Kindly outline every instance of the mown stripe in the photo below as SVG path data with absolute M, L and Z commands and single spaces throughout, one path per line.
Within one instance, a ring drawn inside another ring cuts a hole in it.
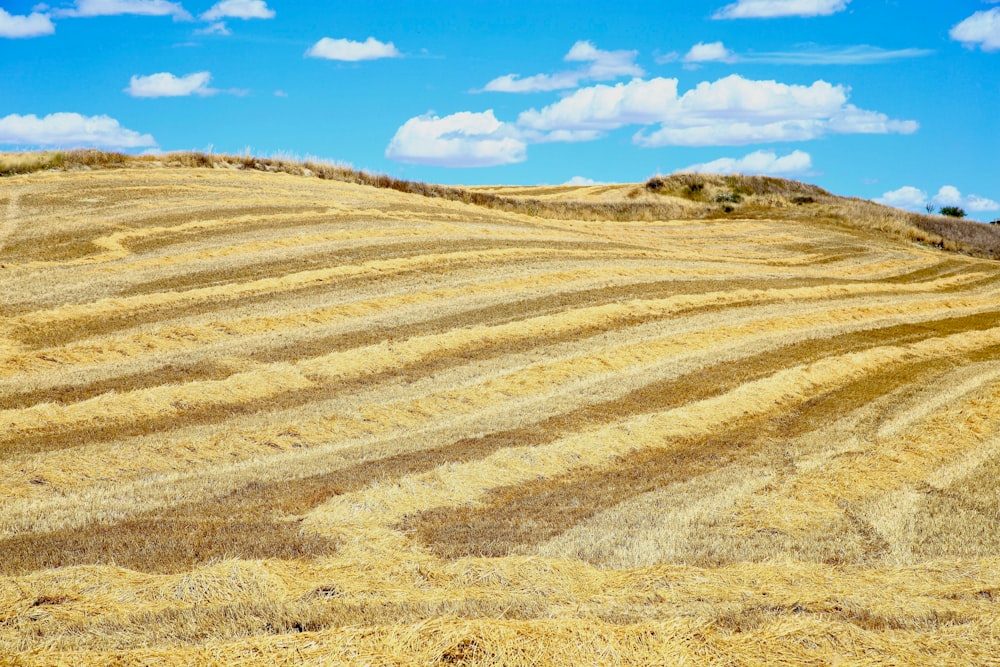
M 638 251 L 631 255 L 622 253 L 602 257 L 599 250 L 563 250 L 567 257 L 545 246 L 534 251 L 515 245 L 512 256 L 506 257 L 492 245 L 470 242 L 471 250 L 463 250 L 460 243 L 451 244 L 443 255 L 428 258 L 427 263 L 403 261 L 403 266 L 387 268 L 345 265 L 357 270 L 334 276 L 311 276 L 312 270 L 264 279 L 260 281 L 303 278 L 299 283 L 292 279 L 290 284 L 257 289 L 254 282 L 196 288 L 189 294 L 182 292 L 159 292 L 147 296 L 167 296 L 166 303 L 157 303 L 150 297 L 148 305 L 142 303 L 141 294 L 121 299 L 135 301 L 126 306 L 117 304 L 105 313 L 98 306 L 93 313 L 88 313 L 86 304 L 78 306 L 79 314 L 59 317 L 56 321 L 47 321 L 48 313 L 29 313 L 19 317 L 6 335 L 19 338 L 24 344 L 38 349 L 66 344 L 81 339 L 127 329 L 143 322 L 141 314 L 154 315 L 157 322 L 183 317 L 223 311 L 228 308 L 270 303 L 279 298 L 321 296 L 335 288 L 350 289 L 418 275 L 422 277 L 452 274 L 460 269 L 481 267 L 489 259 L 489 270 L 498 271 L 507 266 L 531 262 L 536 266 L 577 258 L 572 253 L 596 252 L 594 258 L 615 261 L 651 259 L 648 252 Z M 463 253 L 496 253 L 496 257 L 468 256 Z M 395 258 L 387 258 L 379 261 L 393 262 Z M 417 260 L 423 257 L 422 253 L 410 259 Z
M 909 364 L 902 364 L 808 399 L 784 413 L 765 415 L 710 437 L 670 444 L 669 451 L 659 448 L 645 449 L 617 458 L 606 466 L 581 468 L 555 477 L 494 489 L 479 504 L 429 509 L 404 520 L 397 528 L 413 536 L 429 550 L 444 559 L 472 556 L 500 557 L 520 553 L 546 541 L 612 507 L 637 496 L 747 459 L 784 440 L 817 429 L 887 393 L 909 385 L 928 382 L 949 370 L 956 359 L 938 359 Z M 964 361 L 1000 358 L 1000 346 L 962 357 Z M 726 563 L 713 553 L 691 563 L 701 566 L 718 566 Z M 885 545 L 870 541 L 866 558 L 876 559 Z
M 438 334 L 470 324 L 492 326 L 565 311 L 569 308 L 597 306 L 620 301 L 645 298 L 661 298 L 681 294 L 703 294 L 719 289 L 720 282 L 713 280 L 665 280 L 579 290 L 570 290 L 531 299 L 501 302 L 426 320 L 389 327 L 315 336 L 293 343 L 274 343 L 265 347 L 256 347 L 245 356 L 259 363 L 292 362 L 333 352 L 371 345 L 387 340 L 403 340 L 417 336 Z M 148 373 L 123 375 L 91 383 L 59 385 L 38 390 L 0 395 L 0 409 L 18 409 L 44 402 L 66 404 L 89 399 L 112 390 L 122 392 L 186 381 L 223 379 L 233 373 L 229 366 L 202 361 L 165 364 Z M 734 289 L 778 289 L 839 284 L 828 280 L 814 279 L 772 279 L 726 282 Z M 184 376 L 185 368 L 190 375 Z
M 482 340 L 443 348 L 420 355 L 419 361 L 399 364 L 384 370 L 368 372 L 348 379 L 334 377 L 326 380 L 317 377 L 312 387 L 257 396 L 249 402 L 226 401 L 221 403 L 210 403 L 160 416 L 137 417 L 126 422 L 116 421 L 84 426 L 51 426 L 0 439 L 0 459 L 15 454 L 31 453 L 76 446 L 80 444 L 147 435 L 177 427 L 179 420 L 187 425 L 217 424 L 229 418 L 262 411 L 285 409 L 328 398 L 337 393 L 349 392 L 360 386 L 370 386 L 386 380 L 415 380 L 445 369 L 466 364 L 470 358 L 482 360 L 579 339 L 601 333 L 619 330 L 674 316 L 676 312 L 658 312 L 619 315 L 611 322 L 580 323 L 549 334 L 541 333 L 531 336 L 503 337 L 488 336 Z M 955 319 L 961 324 L 946 324 L 941 321 L 896 327 L 900 332 L 895 342 L 932 337 L 939 334 L 938 329 L 963 330 L 976 327 L 987 328 L 994 326 L 1000 316 L 998 311 Z M 691 308 L 696 312 L 705 308 Z
M 38 558 L 54 559 L 54 554 L 64 554 L 62 565 L 94 563 L 113 552 L 118 563 L 155 572 L 161 566 L 148 559 L 156 550 L 142 545 L 176 540 L 175 527 L 200 516 L 208 526 L 224 526 L 233 506 L 247 507 L 252 514 L 278 517 L 303 514 L 334 496 L 360 490 L 375 480 L 386 482 L 427 471 L 444 464 L 480 460 L 501 449 L 517 446 L 541 446 L 566 435 L 638 415 L 662 411 L 721 394 L 750 381 L 770 375 L 777 368 L 787 368 L 842 353 L 859 351 L 890 343 L 910 343 L 956 332 L 989 328 L 1000 320 L 1000 313 L 990 313 L 988 319 L 980 315 L 845 334 L 828 339 L 803 341 L 736 362 L 721 363 L 672 380 L 650 384 L 617 399 L 581 408 L 523 427 L 355 465 L 323 475 L 269 483 L 253 483 L 220 498 L 181 505 L 169 510 L 145 513 L 119 524 L 97 524 L 36 535 L 41 541 L 36 549 L 29 534 L 0 542 L 0 552 L 16 554 L 9 567 L 23 562 L 24 572 L 41 565 Z M 731 456 L 771 437 L 788 437 L 850 408 L 852 401 L 872 400 L 862 389 L 887 392 L 892 382 L 916 381 L 942 371 L 954 360 L 936 360 L 867 378 L 806 402 L 782 416 L 760 418 L 768 433 L 744 429 L 686 445 L 678 461 L 652 451 L 636 453 L 633 467 L 620 467 L 622 478 L 611 486 L 618 491 L 601 491 L 605 504 L 584 505 L 593 512 L 584 516 L 572 496 L 578 487 L 597 486 L 604 468 L 567 474 L 569 509 L 551 508 L 556 516 L 569 516 L 581 521 L 621 501 L 677 479 L 676 474 L 695 475 L 732 462 Z M 450 535 L 465 524 L 489 523 L 489 512 L 467 516 L 462 509 L 449 508 L 422 514 L 402 527 L 421 531 L 427 541 L 458 544 Z M 542 511 L 558 494 L 558 488 L 541 482 L 524 486 L 525 496 L 514 504 L 522 514 L 511 521 L 534 521 L 525 512 Z M 482 555 L 480 537 L 471 537 L 446 555 Z M 217 549 L 202 551 L 209 557 L 237 549 L 225 536 L 227 529 L 216 529 Z M 546 537 L 539 536 L 533 544 L 544 541 L 570 526 L 553 523 Z M 520 538 L 504 543 L 504 553 L 529 543 Z M 494 492 L 509 499 L 511 488 Z M 144 537 L 137 548 L 129 535 Z M 499 500 L 488 507 L 502 514 Z M 724 440 L 732 446 L 707 446 Z M 657 469 L 651 462 L 660 457 L 662 465 Z M 632 478 L 632 487 L 620 481 Z
M 601 250 L 627 248 L 619 244 L 576 241 L 527 240 L 477 239 L 466 237 L 429 242 L 426 238 L 416 238 L 407 242 L 394 242 L 372 243 L 333 250 L 307 251 L 287 259 L 268 261 L 258 256 L 250 265 L 190 272 L 177 276 L 132 284 L 120 293 L 124 297 L 163 291 L 179 291 L 214 285 L 241 283 L 321 268 L 347 264 L 359 264 L 379 260 L 409 258 L 434 253 L 442 253 L 455 250 L 480 250 L 510 248 L 538 248 L 576 250 Z

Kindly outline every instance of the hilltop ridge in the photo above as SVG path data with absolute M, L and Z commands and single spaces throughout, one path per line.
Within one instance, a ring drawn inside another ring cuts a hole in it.
M 552 219 L 606 220 L 610 221 L 725 218 L 801 218 L 812 222 L 842 225 L 981 258 L 1000 259 L 1000 226 L 899 210 L 867 200 L 838 196 L 816 186 L 784 178 L 761 176 L 698 174 L 678 174 L 652 177 L 646 183 L 581 186 L 443 186 L 364 172 L 339 163 L 278 157 L 238 156 L 192 152 L 137 156 L 91 150 L 0 154 L 0 177 L 40 171 L 111 168 L 219 168 L 283 173 L 366 185 Z

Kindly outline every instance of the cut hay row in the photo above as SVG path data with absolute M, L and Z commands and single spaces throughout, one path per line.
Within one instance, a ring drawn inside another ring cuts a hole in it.
M 746 218 L 714 217 L 705 205 L 620 186 L 476 194 L 494 208 L 470 205 L 450 191 L 428 197 L 337 181 L 239 170 L 140 167 L 0 178 L 0 621 L 0 664 L 618 664 L 988 664 L 996 654 L 1000 566 L 996 561 L 1000 458 L 1000 276 L 996 264 L 890 239 L 924 237 L 859 204 L 851 221 L 826 193 L 809 206 L 782 204 L 782 192 L 762 193 Z M 629 210 L 662 198 L 660 208 L 700 219 L 615 222 L 595 219 L 596 211 Z M 538 196 L 544 220 L 512 198 Z
M 956 387 L 948 392 L 950 407 L 933 419 L 947 421 L 950 438 L 929 441 L 930 425 L 917 418 L 894 438 L 876 439 L 876 433 L 884 430 L 876 416 L 889 397 L 839 421 L 849 422 L 814 431 L 798 439 L 786 452 L 785 462 L 756 456 L 753 475 L 746 475 L 746 465 L 729 464 L 710 473 L 643 494 L 599 514 L 536 549 L 540 555 L 581 558 L 608 567 L 635 567 L 660 562 L 699 562 L 710 552 L 716 560 L 751 560 L 776 550 L 776 544 L 794 545 L 797 552 L 819 560 L 836 558 L 830 543 L 816 536 L 843 534 L 845 511 L 858 515 L 881 540 L 879 560 L 895 563 L 919 563 L 926 559 L 905 529 L 921 523 L 917 517 L 930 486 L 943 488 L 969 475 L 999 455 L 1000 427 L 987 421 L 984 397 L 996 394 L 1000 365 L 993 363 L 980 364 L 945 374 L 941 384 Z M 969 539 L 968 530 L 953 517 L 948 549 L 937 548 L 933 558 L 953 557 L 976 550 L 987 553 L 995 547 L 988 541 Z M 926 388 L 921 387 L 916 396 L 905 401 L 913 412 L 928 414 Z
M 348 443 L 363 437 L 397 437 L 438 421 L 437 415 L 470 416 L 507 405 L 511 411 L 522 411 L 524 402 L 559 393 L 575 395 L 577 401 L 610 401 L 632 388 L 696 370 L 704 359 L 723 357 L 733 362 L 744 355 L 820 335 L 835 336 L 872 327 L 927 322 L 940 317 L 960 318 L 982 312 L 983 300 L 968 299 L 943 306 L 932 300 L 921 304 L 875 303 L 817 311 L 810 308 L 808 314 L 756 319 L 756 310 L 743 313 L 751 319 L 723 325 L 714 317 L 711 330 L 696 325 L 687 332 L 676 325 L 653 327 L 645 337 L 633 328 L 615 344 L 600 346 L 556 360 L 532 364 L 499 375 L 494 371 L 483 377 L 467 376 L 457 389 L 438 382 L 429 396 L 426 389 L 411 397 L 375 405 L 328 405 L 337 415 L 336 421 L 322 418 L 315 424 L 293 413 L 266 427 L 231 427 L 228 439 L 213 438 L 213 447 L 198 446 L 193 465 L 234 460 L 249 455 L 260 456 L 260 442 L 282 442 L 281 433 L 292 429 L 299 446 L 317 447 L 324 442 Z M 47 404 L 7 412 L 4 420 L 23 438 L 31 424 L 48 430 L 59 424 L 88 424 L 158 417 L 169 409 L 181 422 L 183 413 L 214 402 L 229 401 L 234 405 L 261 399 L 262 395 L 238 391 L 242 387 L 259 392 L 265 387 L 277 392 L 306 388 L 314 383 L 288 366 L 268 366 L 252 375 L 237 374 L 224 381 L 192 383 L 123 394 L 114 393 L 65 407 Z M 190 466 L 192 455 L 181 434 L 177 447 L 134 443 L 123 449 L 117 441 L 49 456 L 31 457 L 29 475 L 24 472 L 25 459 L 19 457 L 1 466 L 8 496 L 72 491 L 79 483 L 91 484 L 90 476 L 67 477 L 84 462 L 89 473 L 111 469 L 118 480 L 131 479 L 136 471 L 181 470 Z M 561 401 L 560 410 L 571 411 L 579 405 Z M 48 479 L 52 486 L 29 483 L 39 479 Z M 135 446 L 145 453 L 140 459 L 134 459 Z M 596 393 L 597 382 L 606 387 Z
M 663 413 L 637 417 L 591 432 L 561 440 L 549 446 L 528 448 L 511 447 L 475 463 L 447 466 L 389 486 L 377 486 L 355 495 L 341 496 L 311 513 L 306 522 L 307 528 L 322 534 L 359 533 L 366 547 L 375 542 L 377 528 L 394 524 L 409 515 L 434 508 L 467 504 L 497 486 L 515 486 L 533 479 L 561 474 L 578 467 L 607 465 L 612 459 L 641 449 L 657 447 L 669 455 L 672 443 L 705 436 L 733 422 L 788 408 L 792 403 L 848 383 L 887 366 L 961 354 L 1000 345 L 1000 327 L 980 332 L 970 332 L 897 347 L 891 346 L 834 357 L 802 367 L 786 369 L 768 378 L 747 383 L 725 395 L 701 401 Z

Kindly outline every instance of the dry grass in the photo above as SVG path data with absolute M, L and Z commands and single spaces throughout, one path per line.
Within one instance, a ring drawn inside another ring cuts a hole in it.
M 0 598 L 0 665 L 465 664 L 990 664 L 997 657 L 1000 499 L 994 483 L 1000 462 L 1000 296 L 991 236 L 780 179 L 679 175 L 642 185 L 535 188 L 452 188 L 400 181 L 326 163 L 189 153 L 137 158 L 94 151 L 0 156 Z
M 147 168 L 172 167 L 251 170 L 313 177 L 388 189 L 506 212 L 546 218 L 597 221 L 648 221 L 715 217 L 809 219 L 819 222 L 831 221 L 861 230 L 875 230 L 902 239 L 989 259 L 1000 259 L 1000 230 L 987 225 L 946 217 L 905 212 L 865 200 L 837 197 L 819 187 L 776 177 L 735 175 L 679 174 L 653 177 L 642 186 L 601 186 L 593 188 L 526 188 L 450 187 L 406 180 L 356 170 L 347 165 L 305 159 L 180 152 L 157 156 L 135 156 L 91 150 L 78 150 L 65 152 L 0 154 L 0 177 L 46 170 L 71 170 L 105 168 Z

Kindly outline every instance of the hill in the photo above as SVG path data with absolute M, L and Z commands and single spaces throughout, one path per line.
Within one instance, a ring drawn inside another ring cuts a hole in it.
M 945 220 L 903 213 L 781 180 L 677 175 L 636 185 L 571 188 L 454 188 L 402 182 L 328 165 L 190 155 L 135 159 L 97 154 L 8 158 L 0 198 L 0 665 L 516 664 L 988 664 L 998 650 L 1000 413 L 1000 275 L 988 242 L 970 243 Z

